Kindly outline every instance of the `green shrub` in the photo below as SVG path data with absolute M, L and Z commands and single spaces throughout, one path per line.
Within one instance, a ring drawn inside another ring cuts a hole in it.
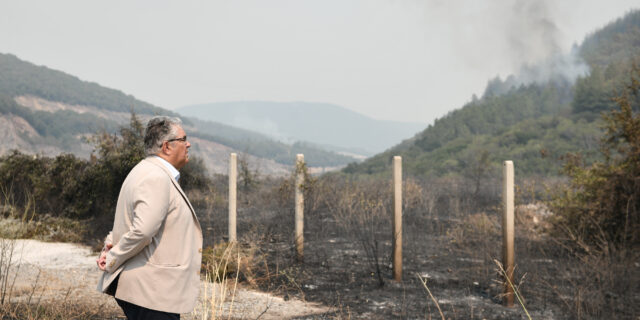
M 61 154 L 54 158 L 23 154 L 16 150 L 6 156 L 0 158 L 0 186 L 7 202 L 19 208 L 34 206 L 33 229 L 26 230 L 21 237 L 41 237 L 51 240 L 75 241 L 82 239 L 89 243 L 101 241 L 111 228 L 116 205 L 121 186 L 131 169 L 145 157 L 143 141 L 144 127 L 133 113 L 129 126 L 121 128 L 119 134 L 97 133 L 88 140 L 96 146 L 89 160 L 78 158 L 71 154 Z M 181 185 L 185 191 L 196 189 L 207 190 L 212 183 L 200 158 L 192 158 L 187 166 L 181 171 Z M 76 229 L 75 235 L 68 234 L 67 229 Z M 36 228 L 39 225 L 48 226 L 41 230 Z
M 610 244 L 617 247 L 637 246 L 640 242 L 640 99 L 640 68 L 633 65 L 630 84 L 621 96 L 615 99 L 618 107 L 603 116 L 606 122 L 605 133 L 601 147 L 605 160 L 597 162 L 590 166 L 586 167 L 578 154 L 567 155 L 564 171 L 570 178 L 570 185 L 559 192 L 551 202 L 551 209 L 557 214 L 553 225 L 555 231 L 567 235 L 587 250 L 592 245 L 598 245 L 604 249 Z

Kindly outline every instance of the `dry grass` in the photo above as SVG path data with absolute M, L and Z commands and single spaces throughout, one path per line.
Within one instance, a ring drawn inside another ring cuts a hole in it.
M 494 259 L 495 264 L 496 264 L 499 269 L 501 274 L 507 283 L 507 284 L 513 291 L 520 305 L 526 314 L 528 319 L 530 320 L 532 319 L 526 307 L 521 294 L 517 287 L 511 280 L 508 275 L 503 266 L 499 261 Z
M 246 251 L 241 250 L 237 243 L 233 242 L 231 243 L 223 243 L 211 248 L 207 248 L 203 254 L 203 268 L 205 272 L 204 302 L 202 305 L 202 310 L 197 310 L 193 313 L 200 319 L 207 320 L 225 319 L 225 314 L 227 319 L 232 319 L 234 313 L 233 308 L 239 277 L 242 272 L 246 274 L 250 273 Z M 229 303 L 226 302 L 230 299 Z

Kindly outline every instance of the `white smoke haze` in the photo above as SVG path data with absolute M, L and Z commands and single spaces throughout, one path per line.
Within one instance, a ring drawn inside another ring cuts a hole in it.
M 407 10 L 414 10 L 416 5 L 423 14 L 422 20 L 426 29 L 441 26 L 436 32 L 424 32 L 432 50 L 427 58 L 446 61 L 448 55 L 457 57 L 457 63 L 449 67 L 443 78 L 450 76 L 462 79 L 484 74 L 485 78 L 475 84 L 476 88 L 473 93 L 481 93 L 489 89 L 493 95 L 507 92 L 509 88 L 534 83 L 546 83 L 550 81 L 572 84 L 578 77 L 588 75 L 590 67 L 580 58 L 577 46 L 588 32 L 592 32 L 603 25 L 594 25 L 590 31 L 585 30 L 581 36 L 576 36 L 575 25 L 581 19 L 587 19 L 585 9 L 594 3 L 561 2 L 545 0 L 500 0 L 488 2 L 453 0 L 449 1 L 412 1 Z M 583 17 L 571 15 L 575 12 L 585 13 Z M 492 88 L 486 87 L 487 81 L 494 84 Z M 442 44 L 447 43 L 453 44 L 448 48 Z
M 508 52 L 517 63 L 531 65 L 559 54 L 562 52 L 560 41 L 560 31 L 556 25 L 554 16 L 550 13 L 554 12 L 548 7 L 554 2 L 542 0 L 521 0 L 513 2 L 510 12 L 506 15 L 507 19 L 507 25 L 504 29 L 505 35 L 509 45 Z
M 512 66 L 517 70 L 515 77 L 516 84 L 544 83 L 556 79 L 573 83 L 577 77 L 588 74 L 589 68 L 579 55 L 575 46 L 568 52 L 562 52 L 562 33 L 555 21 L 558 17 L 552 14 L 558 10 L 552 7 L 555 2 L 551 1 L 520 0 L 513 3 L 509 24 L 506 29 L 510 51 L 513 61 L 521 65 Z
M 243 128 L 257 132 L 263 133 L 279 141 L 286 143 L 292 143 L 296 141 L 296 137 L 291 137 L 283 133 L 280 129 L 277 123 L 269 119 L 258 118 L 254 116 L 247 114 L 241 114 L 243 115 L 234 116 L 231 121 L 227 122 L 228 125 L 240 128 Z
M 533 83 L 544 83 L 555 80 L 572 83 L 580 76 L 588 75 L 589 68 L 579 55 L 575 44 L 583 39 L 570 39 L 559 24 L 568 18 L 556 1 L 540 0 L 495 1 L 482 5 L 455 0 L 446 2 L 434 1 L 424 3 L 426 15 L 434 19 L 434 14 L 451 18 L 452 14 L 455 27 L 449 36 L 457 42 L 457 51 L 462 53 L 468 69 L 472 70 L 488 64 L 492 65 L 499 78 L 506 79 L 509 84 L 516 86 Z M 573 42 L 574 46 L 567 48 L 568 40 Z M 451 14 L 444 15 L 447 11 Z
M 550 56 L 543 60 L 537 62 L 534 66 L 526 65 L 522 66 L 516 75 L 515 80 L 518 85 L 523 84 L 537 83 L 542 84 L 552 81 L 567 82 L 572 85 L 577 78 L 587 76 L 590 72 L 589 67 L 578 54 L 577 50 L 573 50 L 567 54 L 558 54 Z

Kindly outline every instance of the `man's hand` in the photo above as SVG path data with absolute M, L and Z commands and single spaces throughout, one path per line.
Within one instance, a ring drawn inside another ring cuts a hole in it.
M 96 260 L 98 268 L 103 271 L 105 271 L 106 265 L 106 256 L 108 252 L 112 247 L 114 245 L 110 244 L 106 244 L 103 249 L 98 259 Z

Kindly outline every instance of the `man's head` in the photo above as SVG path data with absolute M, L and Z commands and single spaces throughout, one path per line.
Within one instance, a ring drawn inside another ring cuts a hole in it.
M 187 136 L 182 128 L 182 123 L 179 118 L 163 116 L 157 116 L 150 119 L 147 125 L 144 138 L 145 150 L 148 155 L 156 155 L 164 159 L 173 165 L 177 169 L 181 169 L 188 161 L 188 148 L 190 148 L 190 143 L 186 140 Z

